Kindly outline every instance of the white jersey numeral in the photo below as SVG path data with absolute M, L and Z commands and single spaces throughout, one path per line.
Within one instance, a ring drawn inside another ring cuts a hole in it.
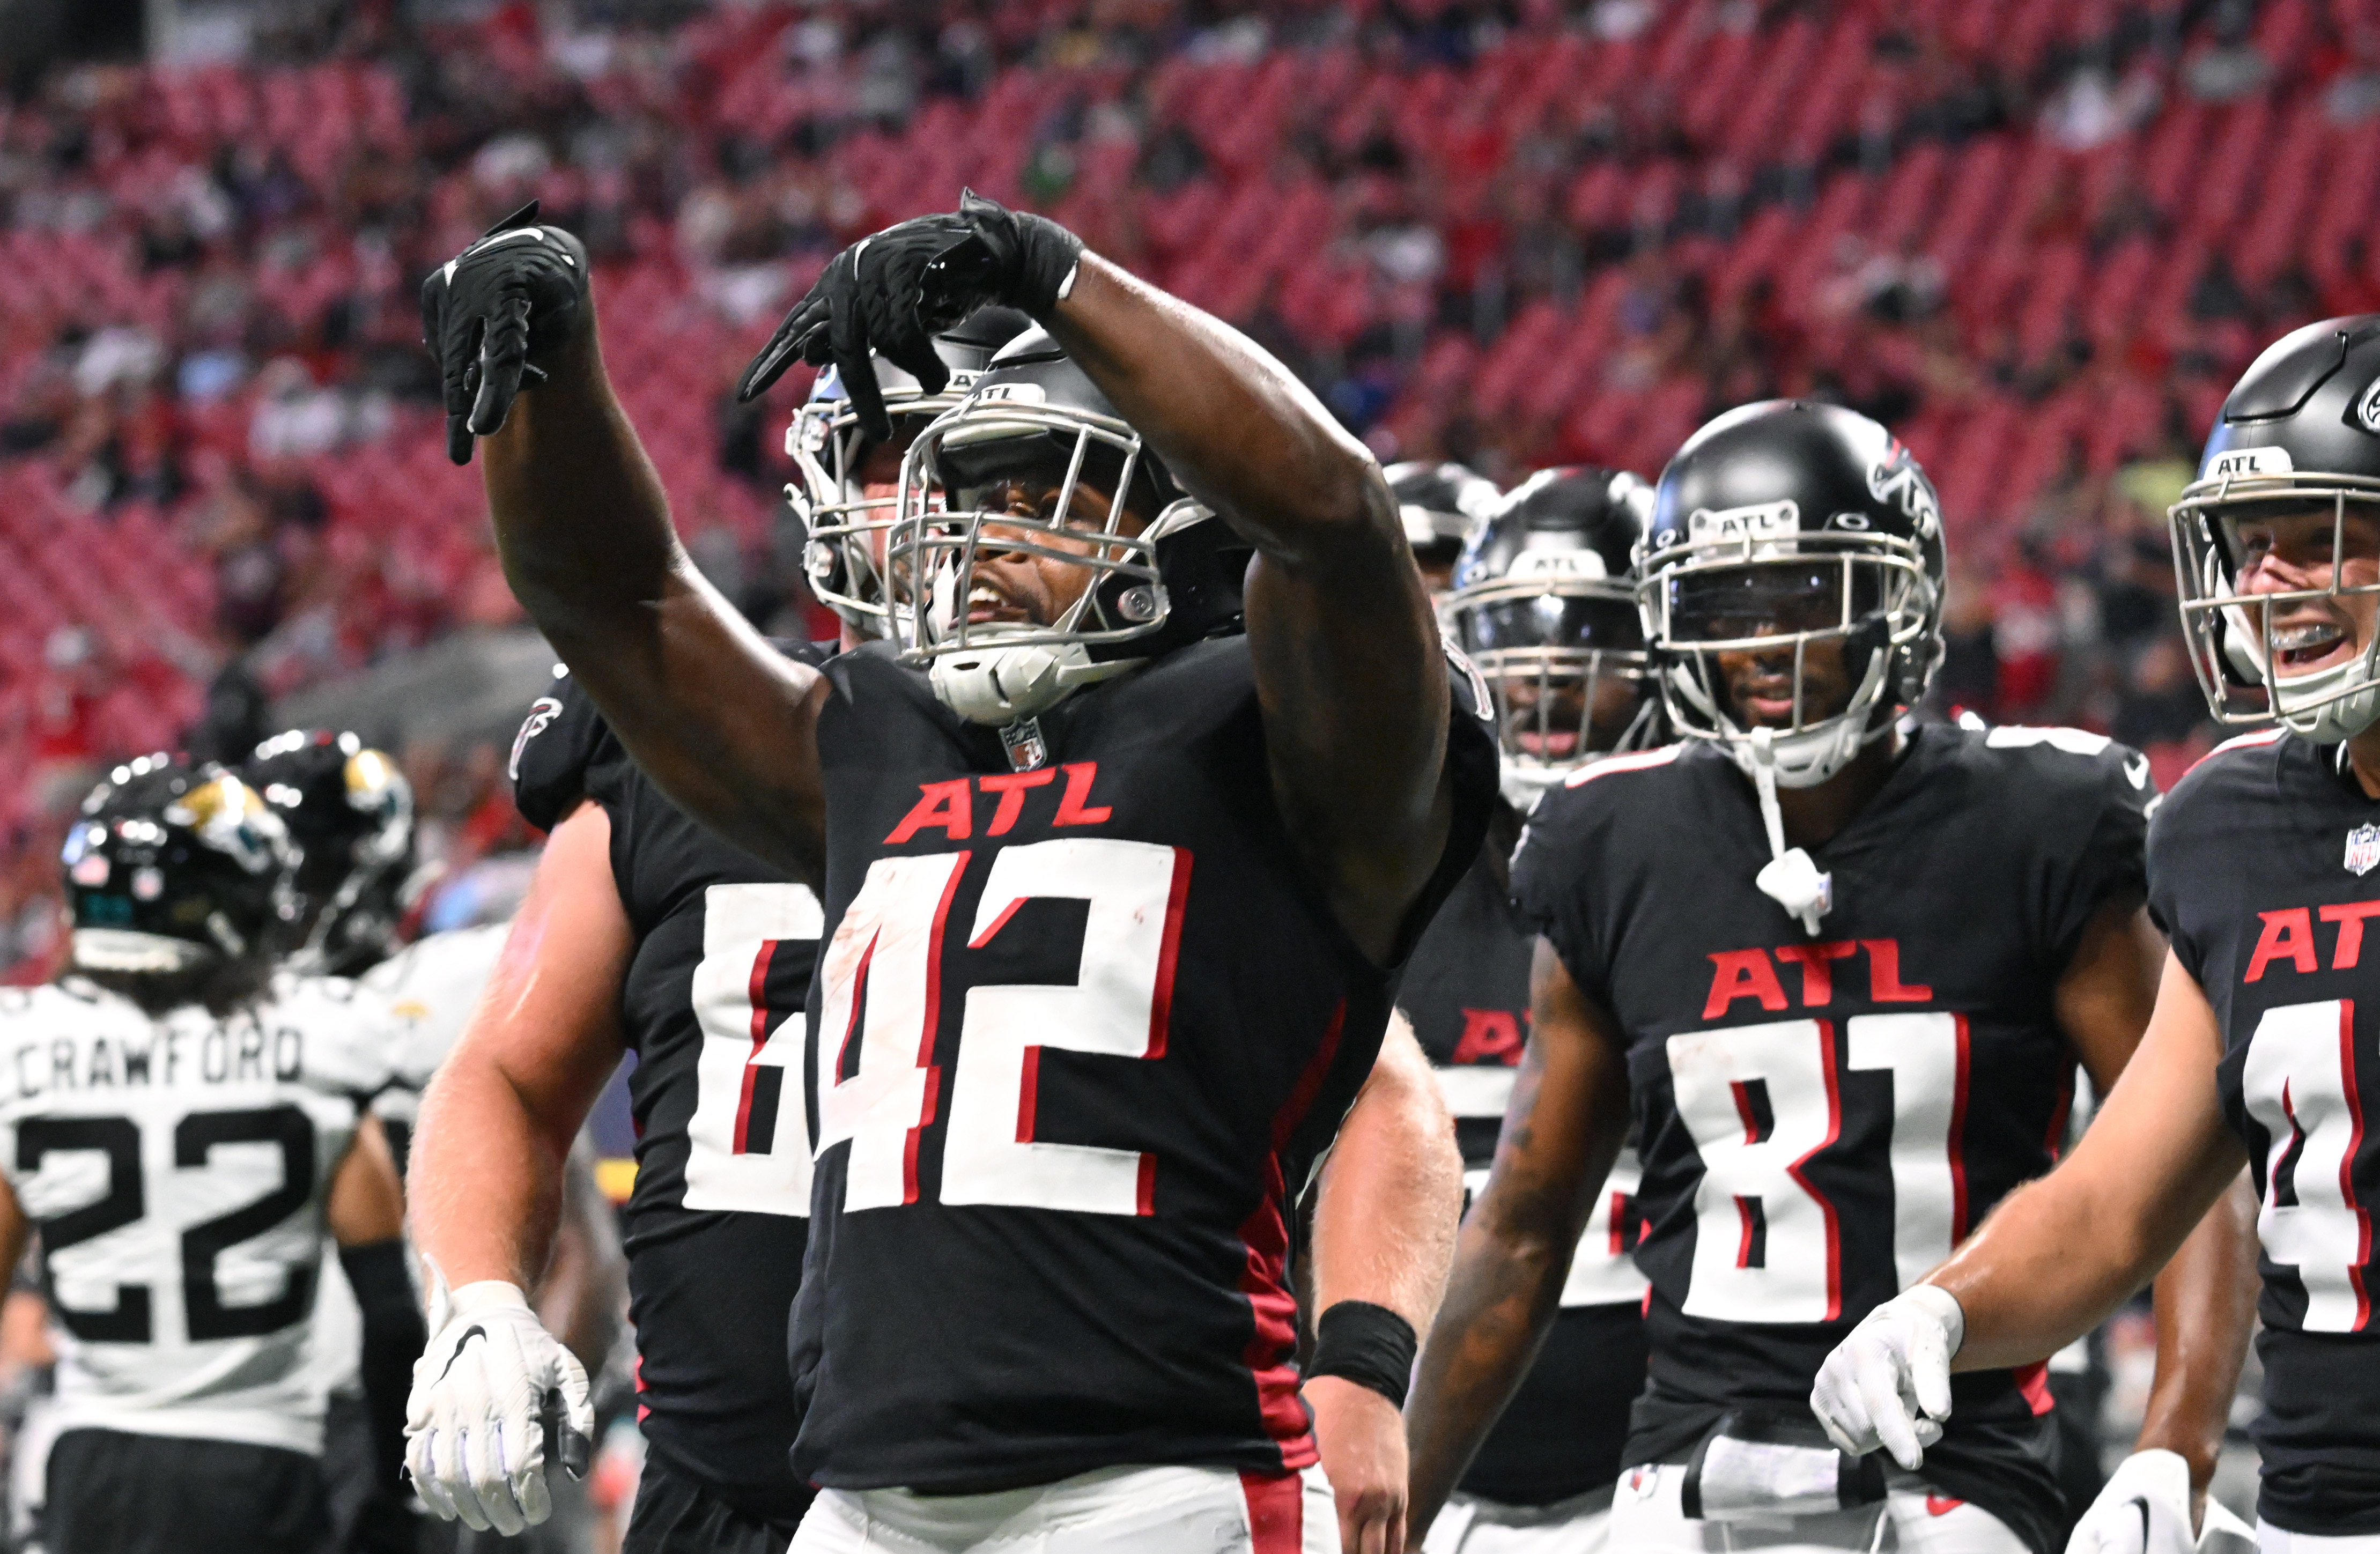
M 995 856 L 977 914 L 969 947 L 986 947 L 1026 900 L 1074 897 L 1088 904 L 1078 977 L 1074 984 L 975 987 L 967 995 L 946 1143 L 941 1201 L 1128 1215 L 1149 1213 L 1156 1157 L 1138 1151 L 1034 1140 L 1040 1053 L 1049 1048 L 1140 1058 L 1162 1057 L 1189 856 L 1170 847 L 1121 840 L 1066 838 L 1004 849 Z
M 2364 1331 L 2372 1311 L 2365 1273 L 2372 1249 L 2371 1214 L 2353 1196 L 2351 1172 L 2364 1130 L 2353 1064 L 2352 1001 L 2334 1000 L 2269 1009 L 2264 1014 L 2252 1038 L 2242 1072 L 2244 1106 L 2269 1135 L 2258 1229 L 2264 1250 L 2272 1262 L 2293 1267 L 2307 1294 L 2302 1327 L 2308 1331 Z
M 1695 1196 L 1696 1238 L 1685 1313 L 1720 1320 L 1778 1324 L 1833 1321 L 1841 1317 L 1840 1229 L 1835 1207 L 1806 1179 L 1802 1168 L 1841 1135 L 1834 1023 L 1803 1020 L 1674 1036 L 1666 1042 L 1678 1108 L 1705 1168 Z M 1941 1012 L 1855 1015 L 1843 1027 L 1848 1069 L 1888 1071 L 1893 1082 L 1894 1127 L 1889 1157 L 1895 1204 L 1893 1233 L 1896 1273 L 1903 1288 L 1947 1256 L 1963 1226 L 1965 1208 L 1961 1138 L 1967 1083 L 1967 1030 L 1961 1017 Z
M 697 1104 L 689 1122 L 684 1201 L 686 1208 L 808 1216 L 812 1165 L 805 1100 L 803 1047 L 806 1026 L 799 1009 L 771 1009 L 765 994 L 771 963 L 784 941 L 817 940 L 823 929 L 821 906 L 810 889 L 797 884 L 752 882 L 711 885 L 705 893 L 704 954 L 691 979 L 690 996 L 702 1040 L 697 1062 Z
M 1038 1141 L 1035 1136 L 1041 1052 L 1061 1050 L 1143 1059 L 1163 1056 L 1181 915 L 1192 862 L 1187 853 L 1149 843 L 1067 838 L 1002 849 L 994 857 L 966 946 L 988 948 L 1027 900 L 1078 899 L 1088 904 L 1075 982 L 979 986 L 967 992 L 951 1089 L 941 1201 L 955 1205 L 997 1205 L 1127 1215 L 1149 1213 L 1156 1158 L 1135 1150 Z M 917 1202 L 917 1135 L 935 1121 L 945 1078 L 932 1058 L 941 999 L 941 962 L 952 898 L 971 854 L 877 859 L 825 949 L 819 1058 L 820 1148 L 850 1141 L 844 1207 L 852 1211 Z

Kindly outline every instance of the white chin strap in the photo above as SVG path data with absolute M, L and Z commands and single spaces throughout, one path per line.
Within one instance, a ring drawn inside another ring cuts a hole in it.
M 1138 659 L 1094 662 L 1081 643 L 993 646 L 935 657 L 929 671 L 930 686 L 939 700 L 970 722 L 1000 727 L 1033 716 L 1058 704 L 1078 687 L 1137 667 Z
M 1831 909 L 1831 874 L 1821 872 L 1804 849 L 1787 846 L 1777 794 L 1779 782 L 1774 730 L 1759 726 L 1744 741 L 1731 742 L 1729 748 L 1754 783 L 1773 859 L 1755 875 L 1755 886 L 1802 921 L 1807 932 L 1815 937 L 1820 930 L 1820 921 Z M 1822 777 L 1784 783 L 1794 788 L 1814 785 Z
M 2380 681 L 2368 681 L 2342 697 L 2337 693 L 2365 667 L 2362 656 L 2294 680 L 2276 680 L 2275 709 L 2279 721 L 2293 734 L 2314 744 L 2337 743 L 2358 735 L 2380 719 Z M 2338 698 L 2302 711 L 2291 711 L 2292 702 L 2303 708 L 2327 695 Z
M 1546 793 L 1555 786 L 1560 785 L 1579 768 L 1518 764 L 1506 755 L 1500 765 L 1500 785 L 1503 797 L 1524 816 L 1531 813 Z
M 124 929 L 84 928 L 73 929 L 70 941 L 72 964 L 78 970 L 126 974 L 156 975 L 178 973 L 195 969 L 215 958 L 208 949 L 190 941 Z

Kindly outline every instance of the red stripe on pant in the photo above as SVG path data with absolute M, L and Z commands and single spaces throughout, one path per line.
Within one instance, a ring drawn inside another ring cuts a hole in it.
M 1251 1554 L 1303 1554 L 1303 1482 L 1300 1474 L 1268 1475 L 1244 1470 L 1240 1475 L 1251 1534 Z

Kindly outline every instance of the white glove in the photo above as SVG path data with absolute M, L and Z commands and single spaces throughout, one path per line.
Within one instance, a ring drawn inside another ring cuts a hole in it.
M 540 1325 L 519 1287 L 486 1280 L 433 1297 L 431 1319 L 433 1336 L 415 1367 L 407 1411 L 407 1467 L 423 1502 L 439 1516 L 510 1536 L 549 1518 L 552 1504 L 545 1479 L 548 1397 L 558 1397 L 561 1430 L 589 1439 L 593 1424 L 588 1379 L 578 1361 Z
M 2191 1525 L 2192 1489 L 2186 1461 L 2168 1450 L 2136 1451 L 2119 1465 L 2077 1524 L 2067 1547 L 2067 1554 L 2254 1554 L 2254 1533 L 2243 1522 L 2210 1497 L 2204 1505 L 2203 1531 L 2193 1535 Z
M 1855 1458 L 1883 1447 L 1901 1467 L 1913 1471 L 1922 1465 L 1925 1449 L 1938 1441 L 1951 1408 L 1949 1362 L 1963 1340 L 1963 1313 L 1956 1299 L 1939 1287 L 1919 1284 L 1873 1309 L 1822 1365 L 1813 1389 L 1810 1405 L 1830 1439 L 1843 1451 Z

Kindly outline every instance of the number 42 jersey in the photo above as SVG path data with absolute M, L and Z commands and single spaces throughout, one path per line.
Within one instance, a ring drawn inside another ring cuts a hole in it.
M 2225 1049 L 2216 1077 L 2224 1113 L 2246 1149 L 2259 1195 L 2265 1409 L 2253 1427 L 2263 1473 L 2259 1513 L 2277 1527 L 2308 1536 L 2380 1534 L 2380 1330 L 2374 1322 L 2373 1206 L 2380 1201 L 2380 1133 L 2366 1124 L 2380 1094 L 2380 947 L 2365 931 L 2380 912 L 2380 807 L 2338 764 L 2339 749 L 2275 734 L 2250 735 L 2218 748 L 2180 783 L 2153 826 L 2148 851 L 2152 909 L 2217 1015 Z
M 1821 1360 L 1864 1315 L 1937 1265 L 2007 1191 L 2048 1169 L 2063 1130 L 2077 1061 L 2053 1021 L 2053 992 L 2091 916 L 2107 902 L 2140 900 L 2149 781 L 2145 759 L 2077 730 L 1920 726 L 1879 792 L 1813 859 L 1831 879 L 1832 901 L 1815 936 L 1754 883 L 1770 856 L 1751 785 L 1723 752 L 1694 744 L 1600 762 L 1545 796 L 1513 860 L 1516 901 L 1587 995 L 1613 1014 L 1623 1032 L 1642 1172 L 1637 1262 L 1649 1279 L 1650 1390 L 1638 1403 L 1625 1463 L 1680 1463 L 1726 1412 L 1751 1410 L 1808 1424 L 1807 1394 Z M 1926 1455 L 1929 1483 L 1997 1516 L 2038 1550 L 2062 1536 L 2045 1387 L 2037 1368 L 1960 1375 L 1947 1438 Z
M 129 1001 L 80 980 L 0 994 L 0 1172 L 41 1236 L 57 1361 L 59 1426 L 240 1442 L 320 1454 L 325 1394 L 306 1346 L 326 1249 L 325 1191 L 347 1151 L 364 1103 L 386 1082 L 395 1030 L 346 980 L 282 977 L 260 1002 L 219 1019 L 194 1004 L 154 1018 Z

